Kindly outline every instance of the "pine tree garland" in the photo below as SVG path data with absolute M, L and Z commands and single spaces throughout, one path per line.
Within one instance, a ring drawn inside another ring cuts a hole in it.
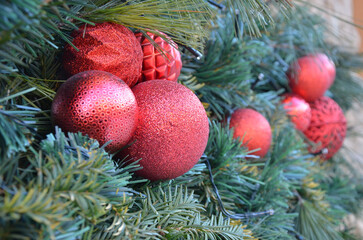
M 288 120 L 278 96 L 287 90 L 286 70 L 293 60 L 309 52 L 324 51 L 334 59 L 337 67 L 337 77 L 330 93 L 346 109 L 362 99 L 362 88 L 350 73 L 363 65 L 361 56 L 343 52 L 324 41 L 322 19 L 297 6 L 291 10 L 289 1 L 276 1 L 281 11 L 273 18 L 269 13 L 270 4 L 257 0 L 223 1 L 223 9 L 217 9 L 200 0 L 174 1 L 149 0 L 143 1 L 100 0 L 94 1 L 29 1 L 0 2 L 0 13 L 7 20 L 1 23 L 0 62 L 0 227 L 0 239 L 241 239 L 344 239 L 349 235 L 346 229 L 340 231 L 338 227 L 346 215 L 358 211 L 363 194 L 360 176 L 348 173 L 353 170 L 343 156 L 337 155 L 331 161 L 323 163 L 316 157 L 308 153 L 302 137 Z M 184 66 L 179 81 L 197 94 L 205 105 L 210 117 L 210 133 L 207 147 L 200 161 L 187 173 L 171 181 L 151 182 L 133 175 L 139 164 L 126 165 L 122 160 L 116 163 L 98 142 L 78 133 L 63 133 L 58 127 L 54 131 L 50 121 L 50 105 L 56 90 L 63 81 L 60 66 L 62 47 L 70 41 L 69 32 L 84 23 L 90 24 L 103 21 L 118 22 L 135 29 L 157 29 L 170 34 L 176 42 L 203 50 L 204 57 L 197 59 L 182 47 Z M 252 159 L 245 156 L 254 155 L 235 140 L 226 120 L 235 109 L 241 107 L 253 107 L 268 118 L 273 130 L 273 144 L 265 159 Z M 226 212 L 242 219 L 232 219 L 223 214 L 221 201 Z M 270 23 L 275 22 L 274 27 L 266 26 L 263 19 Z M 243 33 L 262 35 L 258 38 Z M 285 17 L 288 10 L 291 14 L 290 18 Z M 211 169 L 205 164 L 209 161 Z

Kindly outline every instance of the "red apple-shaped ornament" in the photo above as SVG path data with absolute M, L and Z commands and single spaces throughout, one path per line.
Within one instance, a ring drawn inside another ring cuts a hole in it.
M 138 81 L 139 82 L 158 79 L 159 80 L 177 81 L 182 67 L 182 63 L 180 54 L 178 50 L 177 44 L 170 39 L 169 43 L 159 36 L 155 34 L 147 32 L 148 36 L 156 42 L 164 52 L 165 56 L 156 48 L 152 44 L 142 33 L 135 33 L 136 38 L 140 41 L 144 55 L 142 67 L 142 71 Z
M 291 117 L 291 120 L 294 124 L 297 130 L 304 131 L 308 128 L 311 118 L 311 111 L 310 106 L 304 99 L 299 96 L 295 94 L 285 94 L 282 101 L 284 108 L 289 116 Z
M 184 86 L 175 82 L 163 80 L 156 80 L 152 81 L 148 81 L 138 84 L 132 89 L 135 95 L 139 108 L 139 122 L 133 138 L 131 139 L 132 145 L 120 154 L 120 158 L 127 156 L 131 157 L 134 161 L 142 159 L 138 162 L 143 168 L 135 173 L 150 180 L 163 180 L 176 178 L 191 169 L 198 161 L 202 155 L 207 144 L 209 131 L 209 124 L 206 112 L 202 104 L 196 95 L 190 90 Z
M 335 77 L 335 65 L 325 54 L 308 55 L 300 58 L 291 65 L 289 71 L 287 75 L 289 80 L 289 85 L 292 91 L 300 96 L 309 102 L 315 101 L 317 99 L 323 96 L 327 89 L 333 84 Z
M 68 75 L 73 75 L 77 73 L 89 70 L 100 70 L 112 73 L 113 74 L 120 78 L 131 87 L 136 84 L 140 74 L 142 66 L 143 53 L 140 44 L 132 32 L 127 28 L 121 25 L 114 23 L 105 22 L 105 23 L 96 24 L 96 26 L 84 25 L 72 33 L 73 40 L 72 43 L 80 50 L 78 51 L 68 44 L 64 49 L 63 66 Z
M 239 138 L 243 145 L 244 145 L 251 151 L 256 149 L 260 149 L 251 154 L 259 156 L 263 158 L 267 153 L 271 144 L 272 138 L 272 133 L 270 125 L 266 118 L 258 112 L 252 109 L 246 108 L 243 109 L 238 109 L 231 115 L 230 122 L 230 128 L 234 128 L 233 136 L 235 139 Z
M 308 128 L 304 133 L 307 139 L 317 144 L 309 148 L 310 153 L 322 153 L 321 155 L 324 159 L 328 159 L 332 157 L 341 147 L 344 139 L 346 135 L 347 125 L 346 120 L 344 114 L 342 110 L 336 102 L 328 97 L 325 96 L 318 99 L 310 104 L 312 115 L 310 124 Z
M 59 126 L 63 131 L 70 132 L 82 132 L 90 137 L 98 140 L 102 145 L 111 140 L 113 141 L 105 148 L 111 152 L 115 152 L 128 143 L 132 136 L 137 126 L 138 112 L 137 102 L 133 93 L 126 83 L 114 75 L 106 72 L 93 70 L 79 73 L 68 79 L 58 90 L 52 104 L 52 119 L 54 124 Z

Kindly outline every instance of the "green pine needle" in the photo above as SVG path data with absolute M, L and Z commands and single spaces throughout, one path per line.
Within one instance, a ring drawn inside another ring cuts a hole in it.
M 320 212 L 319 208 L 317 208 L 312 204 L 306 201 L 300 203 L 299 210 L 299 215 L 297 219 L 296 226 L 296 230 L 305 238 L 311 240 L 344 240 L 337 231 L 333 225 L 324 214 Z
M 177 43 L 183 44 L 201 50 L 204 48 L 203 43 L 208 34 L 208 30 L 206 25 L 211 17 L 211 11 L 205 1 L 199 0 L 185 0 L 181 1 L 177 0 L 152 0 L 138 1 L 128 0 L 125 3 L 111 6 L 106 4 L 94 10 L 83 15 L 84 18 L 94 22 L 115 22 L 125 26 L 154 33 L 165 38 L 160 32 L 167 34 Z

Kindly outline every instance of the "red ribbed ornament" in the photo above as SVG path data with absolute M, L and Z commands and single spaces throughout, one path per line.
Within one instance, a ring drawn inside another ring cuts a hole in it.
M 177 48 L 177 44 L 170 40 L 171 45 L 166 41 L 162 38 L 152 33 L 147 33 L 149 37 L 155 41 L 163 50 L 165 55 L 161 54 L 142 33 L 135 34 L 136 38 L 138 39 L 141 44 L 144 55 L 143 61 L 142 72 L 139 78 L 138 82 L 158 79 L 159 80 L 177 81 L 182 67 L 182 63 L 180 54 Z M 171 46 L 174 45 L 175 47 Z
M 230 121 L 230 128 L 234 128 L 234 132 L 233 136 L 235 139 L 239 138 L 243 145 L 244 145 L 250 150 L 261 149 L 250 154 L 259 156 L 264 157 L 267 153 L 271 144 L 272 138 L 272 133 L 270 125 L 266 118 L 263 115 L 256 111 L 251 109 L 246 108 L 244 109 L 237 109 L 232 115 Z
M 136 99 L 133 93 L 126 83 L 117 77 L 109 73 L 101 71 L 86 71 L 75 75 L 68 79 L 58 90 L 52 104 L 52 119 L 54 124 L 59 126 L 63 131 L 72 132 L 82 132 L 90 137 L 98 140 L 102 145 L 111 140 L 113 141 L 105 148 L 111 152 L 115 152 L 128 143 L 132 136 L 137 126 L 138 110 Z
M 204 151 L 208 141 L 209 127 L 208 118 L 204 108 L 197 96 L 190 90 L 184 86 L 175 82 L 160 80 L 154 80 L 141 83 L 137 85 L 132 89 L 135 95 L 139 108 L 139 122 L 132 140 L 133 144 L 118 156 L 121 158 L 128 155 L 135 161 L 141 159 L 139 164 L 144 168 L 136 172 L 138 175 L 151 180 L 163 180 L 176 178 L 189 170 L 198 162 Z
M 309 102 L 315 101 L 317 99 L 323 96 L 327 89 L 333 84 L 335 77 L 335 65 L 325 54 L 308 55 L 300 58 L 291 65 L 288 73 L 289 85 L 292 91 L 300 96 Z
M 310 153 L 315 153 L 322 152 L 321 156 L 325 159 L 331 158 L 340 148 L 346 135 L 347 125 L 346 120 L 344 114 L 342 110 L 336 102 L 328 97 L 324 96 L 310 104 L 312 115 L 311 122 L 309 127 L 304 133 L 307 138 L 318 145 L 309 148 Z
M 73 40 L 72 43 L 80 50 L 78 51 L 69 45 L 66 45 L 63 58 L 63 66 L 65 71 L 70 75 L 89 70 L 100 70 L 112 73 L 113 74 L 120 78 L 130 86 L 132 86 L 136 84 L 141 71 L 143 55 L 140 44 L 132 32 L 127 28 L 118 24 L 105 22 L 107 23 L 101 23 L 94 26 L 88 25 L 84 25 L 72 33 Z
M 285 94 L 284 93 L 282 102 L 287 113 L 291 118 L 291 120 L 294 124 L 297 130 L 304 131 L 308 128 L 311 120 L 311 111 L 310 106 L 304 99 L 299 96 L 295 94 Z

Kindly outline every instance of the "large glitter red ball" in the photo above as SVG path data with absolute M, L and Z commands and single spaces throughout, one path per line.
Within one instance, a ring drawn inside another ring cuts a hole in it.
M 291 117 L 291 120 L 294 124 L 297 130 L 304 131 L 308 128 L 311 118 L 311 111 L 310 106 L 304 99 L 299 96 L 295 94 L 285 94 L 282 101 L 284 108 L 289 116 Z
M 208 140 L 209 130 L 209 124 L 206 112 L 198 97 L 190 90 L 184 86 L 175 82 L 160 80 L 154 80 L 141 83 L 137 85 L 132 89 L 135 95 L 139 108 L 139 124 L 131 141 L 133 144 L 119 155 L 122 157 L 127 155 L 135 161 L 141 159 L 139 164 L 144 168 L 136 172 L 138 175 L 151 180 L 163 180 L 176 178 L 189 170 L 198 162 L 204 151 Z
M 176 44 L 171 39 L 170 41 L 171 45 L 161 37 L 154 34 L 147 32 L 148 36 L 156 42 L 161 48 L 164 52 L 165 56 L 157 50 L 145 36 L 141 33 L 134 34 L 140 42 L 143 50 L 144 56 L 142 70 L 138 83 L 139 82 L 158 79 L 158 80 L 162 80 L 177 81 L 182 67 L 181 57 Z
M 63 63 L 64 70 L 70 75 L 89 70 L 100 70 L 112 73 L 120 78 L 130 86 L 132 86 L 136 84 L 141 71 L 143 55 L 140 44 L 132 32 L 127 28 L 121 25 L 113 23 L 101 23 L 94 26 L 84 25 L 72 33 L 74 39 L 72 42 L 79 50 L 74 49 L 71 45 L 67 45 L 64 50 Z
M 325 159 L 331 158 L 340 148 L 346 135 L 347 125 L 346 120 L 344 114 L 342 110 L 336 102 L 328 97 L 324 96 L 310 104 L 312 115 L 311 122 L 309 127 L 304 133 L 307 138 L 313 142 L 317 144 L 309 149 L 310 153 L 315 153 L 322 152 L 321 156 Z
M 331 86 L 334 81 L 335 75 L 335 66 L 333 62 L 324 54 L 316 54 L 305 56 L 300 58 L 291 65 L 288 73 L 289 85 L 293 92 L 299 95 L 307 101 L 311 102 L 323 96 L 327 89 Z
M 243 145 L 244 145 L 251 151 L 256 149 L 260 149 L 250 154 L 259 156 L 264 157 L 267 153 L 271 144 L 272 138 L 272 133 L 270 125 L 266 118 L 263 115 L 256 111 L 251 109 L 246 108 L 244 109 L 237 109 L 232 115 L 230 121 L 230 128 L 234 128 L 233 136 L 235 139 L 239 138 Z
M 113 152 L 117 151 L 129 142 L 137 126 L 138 110 L 136 99 L 132 91 L 127 84 L 117 77 L 109 73 L 101 71 L 86 71 L 75 75 L 68 79 L 58 90 L 52 104 L 52 119 L 54 124 L 59 126 L 63 131 L 74 132 L 81 132 L 88 135 L 92 138 L 97 139 L 102 145 L 111 140 L 113 141 L 105 148 L 109 151 Z

